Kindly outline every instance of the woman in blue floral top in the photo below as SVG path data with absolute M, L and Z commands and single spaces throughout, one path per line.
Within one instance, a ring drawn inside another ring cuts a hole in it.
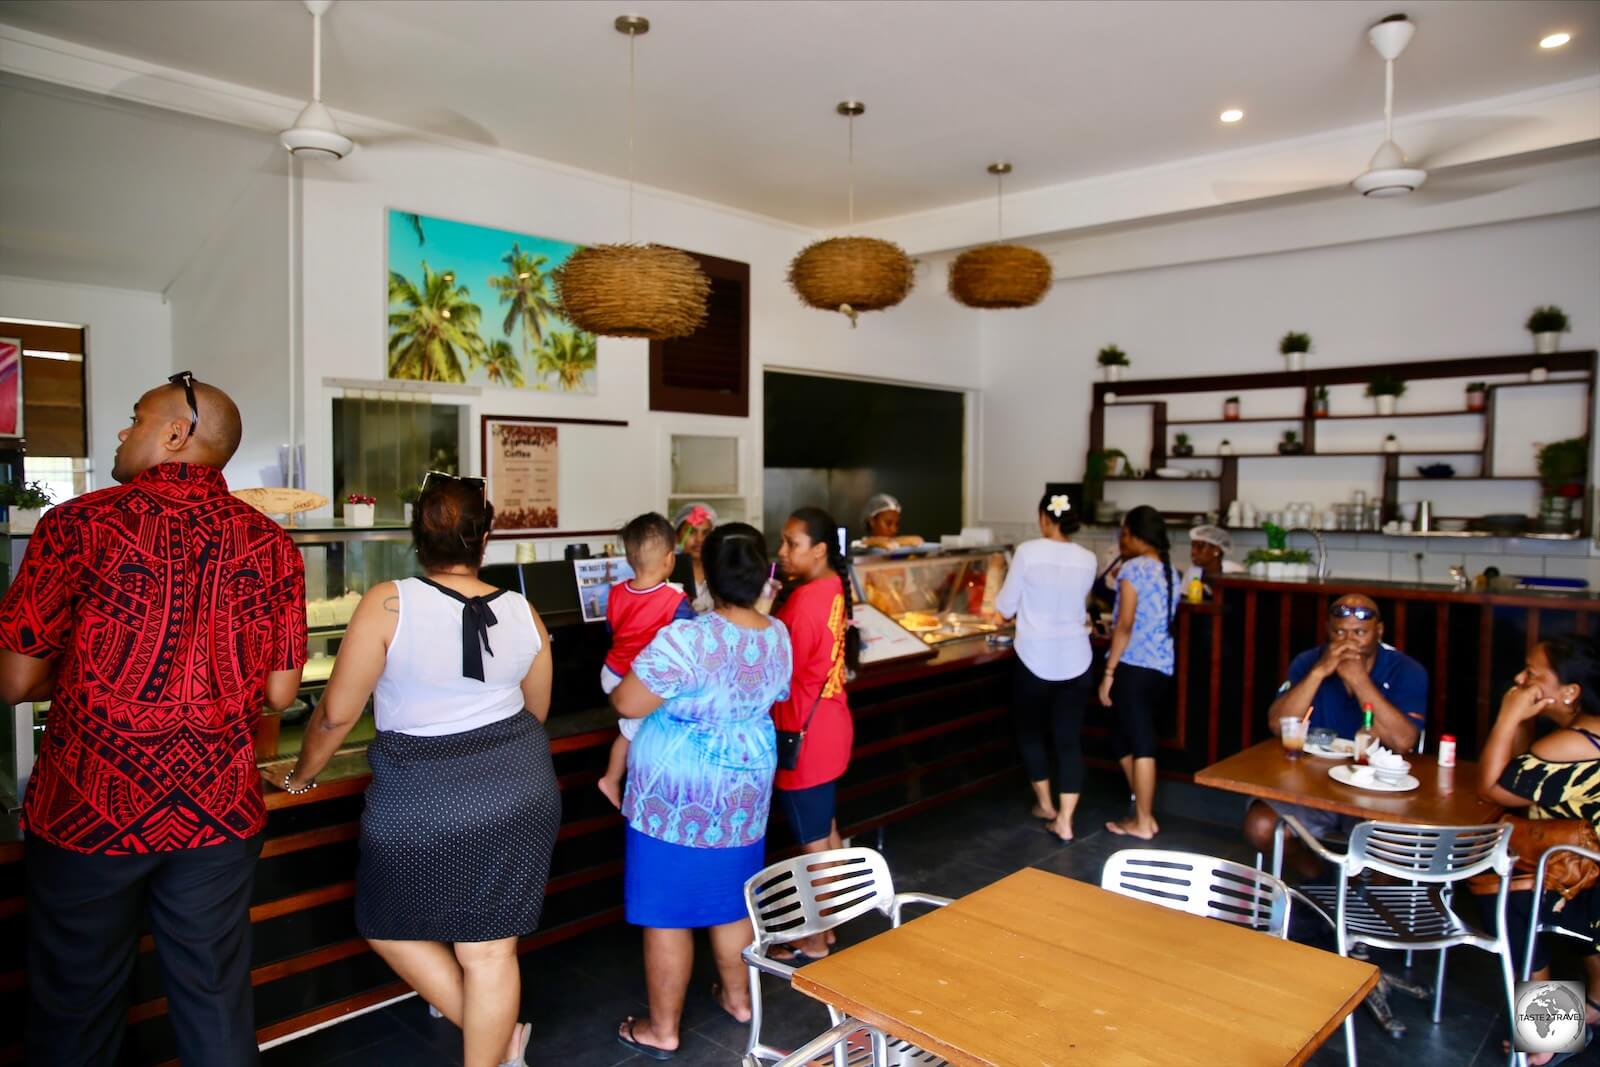
M 752 1017 L 748 978 L 740 953 L 754 938 L 742 895 L 744 882 L 763 867 L 765 835 L 777 758 L 771 705 L 787 696 L 792 667 L 791 645 L 784 625 L 753 610 L 771 572 L 762 538 L 753 527 L 740 523 L 718 527 L 706 540 L 701 555 L 715 610 L 666 626 L 634 660 L 630 672 L 610 698 L 623 717 L 645 720 L 631 744 L 622 813 L 627 820 L 624 889 L 626 921 L 644 928 L 645 966 L 650 1007 L 649 1019 L 625 1019 L 617 1038 L 627 1048 L 658 1060 L 669 1059 L 678 1046 L 680 1017 L 693 962 L 693 928 L 708 927 L 720 982 L 715 991 L 721 1007 L 740 1023 Z
M 1110 832 L 1148 840 L 1160 831 L 1153 814 L 1156 768 L 1156 717 L 1169 701 L 1176 658 L 1171 626 L 1177 610 L 1177 573 L 1171 563 L 1167 530 L 1161 514 L 1150 506 L 1139 506 L 1127 513 L 1118 537 L 1123 562 L 1118 573 L 1118 596 L 1112 640 L 1099 692 L 1100 704 L 1114 709 L 1113 745 L 1135 798 L 1135 811 L 1131 816 L 1105 824 Z

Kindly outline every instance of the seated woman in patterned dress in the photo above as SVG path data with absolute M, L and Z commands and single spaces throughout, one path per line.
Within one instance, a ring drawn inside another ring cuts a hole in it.
M 625 1019 L 618 1031 L 619 1043 L 654 1060 L 669 1060 L 678 1048 L 680 1017 L 693 962 L 695 928 L 707 927 L 720 981 L 713 991 L 723 1009 L 740 1023 L 751 1018 L 750 991 L 741 951 L 754 940 L 743 897 L 743 883 L 763 867 L 766 829 L 777 757 L 771 705 L 787 696 L 793 661 L 785 625 L 754 610 L 770 573 L 763 537 L 752 526 L 738 522 L 714 529 L 700 553 L 715 609 L 694 619 L 671 622 L 634 659 L 630 672 L 610 696 L 619 716 L 644 720 L 630 748 L 622 813 L 627 820 L 624 887 L 626 921 L 644 928 L 644 956 L 650 1011 L 648 1019 Z
M 1600 833 L 1600 639 L 1568 635 L 1547 640 L 1532 649 L 1514 687 L 1507 693 L 1481 757 L 1479 792 L 1486 800 L 1512 810 L 1527 809 L 1528 818 L 1588 819 Z M 1600 886 L 1581 892 L 1557 911 L 1558 895 L 1550 893 L 1540 905 L 1541 914 L 1574 931 L 1600 940 Z M 1592 945 L 1584 960 L 1588 994 L 1587 1023 L 1600 1023 L 1600 958 Z M 1514 932 L 1512 942 L 1520 954 L 1533 904 L 1529 890 L 1511 894 L 1508 906 Z M 1541 943 L 1536 954 L 1534 979 L 1549 978 L 1549 953 Z M 1534 724 L 1541 714 L 1559 727 L 1534 741 Z M 1537 1054 L 1529 1062 L 1545 1063 Z

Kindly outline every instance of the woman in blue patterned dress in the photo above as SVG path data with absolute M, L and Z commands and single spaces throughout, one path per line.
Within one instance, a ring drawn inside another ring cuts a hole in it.
M 678 1046 L 680 1017 L 693 962 L 693 929 L 707 927 L 720 981 L 714 992 L 723 1009 L 741 1023 L 750 1019 L 750 994 L 741 952 L 754 938 L 743 900 L 743 884 L 763 866 L 765 833 L 777 760 L 771 705 L 787 696 L 792 664 L 790 641 L 784 625 L 753 610 L 771 572 L 762 536 L 751 526 L 738 523 L 718 527 L 707 539 L 701 553 L 715 610 L 694 619 L 670 623 L 637 657 L 610 700 L 620 716 L 645 720 L 630 748 L 622 813 L 627 820 L 624 890 L 626 921 L 644 928 L 644 955 L 650 1010 L 649 1019 L 625 1019 L 617 1036 L 622 1045 L 658 1061 L 670 1058 Z
M 1153 813 L 1156 772 L 1156 718 L 1170 699 L 1176 658 L 1171 626 L 1177 610 L 1176 572 L 1171 562 L 1168 535 L 1162 515 L 1152 507 L 1140 505 L 1126 514 L 1119 536 L 1122 564 L 1118 572 L 1118 596 L 1112 640 L 1099 692 L 1100 704 L 1114 709 L 1113 746 L 1135 798 L 1134 814 L 1105 824 L 1111 833 L 1149 840 L 1160 830 Z

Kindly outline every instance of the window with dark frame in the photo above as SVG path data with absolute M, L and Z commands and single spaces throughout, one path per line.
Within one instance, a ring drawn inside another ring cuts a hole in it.
M 743 417 L 749 414 L 749 265 L 744 263 L 691 252 L 711 282 L 706 323 L 688 337 L 649 343 L 650 382 L 649 405 L 651 410 Z

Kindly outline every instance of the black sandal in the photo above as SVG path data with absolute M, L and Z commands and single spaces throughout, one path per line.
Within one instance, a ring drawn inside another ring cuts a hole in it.
M 676 1054 L 676 1050 L 669 1050 L 639 1042 L 634 1035 L 634 1028 L 636 1021 L 633 1017 L 627 1017 L 623 1025 L 626 1029 L 626 1037 L 620 1031 L 617 1035 L 617 1040 L 622 1046 L 656 1061 L 665 1061 L 673 1059 Z

